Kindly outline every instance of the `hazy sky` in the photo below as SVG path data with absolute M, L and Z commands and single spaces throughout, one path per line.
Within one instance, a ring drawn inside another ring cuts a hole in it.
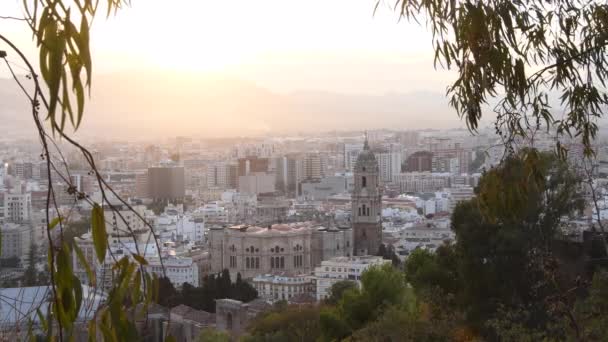
M 253 82 L 277 92 L 288 92 L 301 89 L 328 90 L 337 92 L 378 94 L 396 91 L 429 90 L 443 92 L 452 77 L 446 72 L 433 70 L 431 38 L 427 30 L 413 23 L 398 22 L 398 15 L 387 5 L 381 6 L 374 17 L 375 0 L 133 0 L 131 8 L 126 8 L 107 20 L 102 16 L 96 19 L 93 30 L 94 65 L 97 73 L 125 70 L 153 68 L 224 75 Z M 28 28 L 22 23 L 0 20 L 0 31 L 17 42 L 36 60 Z M 20 15 L 21 0 L 1 0 L 0 14 Z M 0 73 L 6 75 L 2 67 Z

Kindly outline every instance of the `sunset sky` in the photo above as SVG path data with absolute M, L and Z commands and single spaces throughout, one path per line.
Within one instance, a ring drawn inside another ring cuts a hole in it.
M 351 93 L 381 94 L 388 92 L 427 90 L 443 92 L 449 78 L 447 73 L 433 71 L 430 34 L 416 23 L 399 22 L 397 14 L 387 5 L 381 6 L 374 17 L 375 0 L 240 0 L 223 1 L 213 0 L 132 0 L 132 7 L 121 10 L 116 16 L 106 20 L 103 15 L 96 19 L 92 40 L 96 73 L 105 73 L 114 71 L 152 68 L 172 71 L 199 72 L 204 75 L 217 74 L 254 82 L 274 91 L 287 92 L 302 89 L 309 89 Z M 9 37 L 17 41 L 31 56 L 35 56 L 30 34 L 23 23 L 0 20 L 0 30 Z M 3 14 L 21 15 L 21 0 L 3 0 L 0 9 Z

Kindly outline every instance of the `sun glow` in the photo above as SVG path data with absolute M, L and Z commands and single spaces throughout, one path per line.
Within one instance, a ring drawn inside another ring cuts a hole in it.
M 416 52 L 427 37 L 407 34 L 413 27 L 403 24 L 397 25 L 396 14 L 386 11 L 373 17 L 374 1 L 361 0 L 303 1 L 275 0 L 249 1 L 245 0 L 225 1 L 197 0 L 165 1 L 161 0 L 133 1 L 132 7 L 119 12 L 116 18 L 98 22 L 99 26 L 95 31 L 95 48 L 111 55 L 120 62 L 121 57 L 138 60 L 140 65 L 149 65 L 172 69 L 206 71 L 220 71 L 246 64 L 263 63 L 266 58 L 278 55 L 295 55 L 354 50 L 388 50 L 393 57 L 399 51 Z M 127 51 L 130 56 L 123 56 Z

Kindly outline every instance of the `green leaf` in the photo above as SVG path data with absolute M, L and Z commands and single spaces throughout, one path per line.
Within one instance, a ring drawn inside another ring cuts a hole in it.
M 146 259 L 142 256 L 138 254 L 132 254 L 133 258 L 142 265 L 148 265 L 148 263 Z
M 92 74 L 92 61 L 90 51 L 89 25 L 86 16 L 81 16 L 80 34 L 78 37 L 77 43 L 79 47 L 80 57 L 84 66 L 86 70 L 87 75 L 86 84 L 90 89 Z
M 87 274 L 87 276 L 91 285 L 94 286 L 96 285 L 96 278 L 94 273 L 93 272 L 82 251 L 79 247 L 77 243 L 73 243 L 73 247 L 76 253 L 78 260 L 83 266 L 84 267 Z
M 38 319 L 40 323 L 41 324 L 44 331 L 47 331 L 47 322 L 45 318 L 40 309 L 39 307 L 36 311 Z
M 79 312 L 81 308 L 83 296 L 82 285 L 80 281 L 74 274 L 73 279 L 74 296 L 75 302 L 75 307 L 74 314 L 75 312 L 74 318 L 77 318 Z
M 96 321 L 95 319 L 91 319 L 88 324 L 88 341 L 93 342 L 95 342 L 97 339 L 97 333 L 96 328 L 97 326 Z
M 108 246 L 107 235 L 103 208 L 100 207 L 96 202 L 93 207 L 92 214 L 92 233 L 93 241 L 98 260 L 101 264 L 105 259 L 106 253 Z
M 49 88 L 49 116 L 53 122 L 54 121 L 56 108 L 59 101 L 59 93 L 63 68 L 63 57 L 66 45 L 66 40 L 64 35 L 58 32 L 57 24 L 54 22 L 49 23 L 49 32 L 45 36 L 45 42 L 49 49 L 48 77 L 47 84 Z
M 54 218 L 49 225 L 48 229 L 51 230 L 57 226 L 62 220 L 62 218 L 63 217 L 59 216 L 55 218 Z

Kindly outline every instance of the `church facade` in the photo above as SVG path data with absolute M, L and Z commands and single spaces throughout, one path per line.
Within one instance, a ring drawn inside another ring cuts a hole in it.
M 363 150 L 359 155 L 356 162 L 354 170 L 354 189 L 352 195 L 352 206 L 351 217 L 354 243 L 353 250 L 354 255 L 374 255 L 378 252 L 382 239 L 382 218 L 381 214 L 382 206 L 382 188 L 380 184 L 379 168 L 378 163 L 374 154 L 370 149 L 367 138 L 366 138 Z

